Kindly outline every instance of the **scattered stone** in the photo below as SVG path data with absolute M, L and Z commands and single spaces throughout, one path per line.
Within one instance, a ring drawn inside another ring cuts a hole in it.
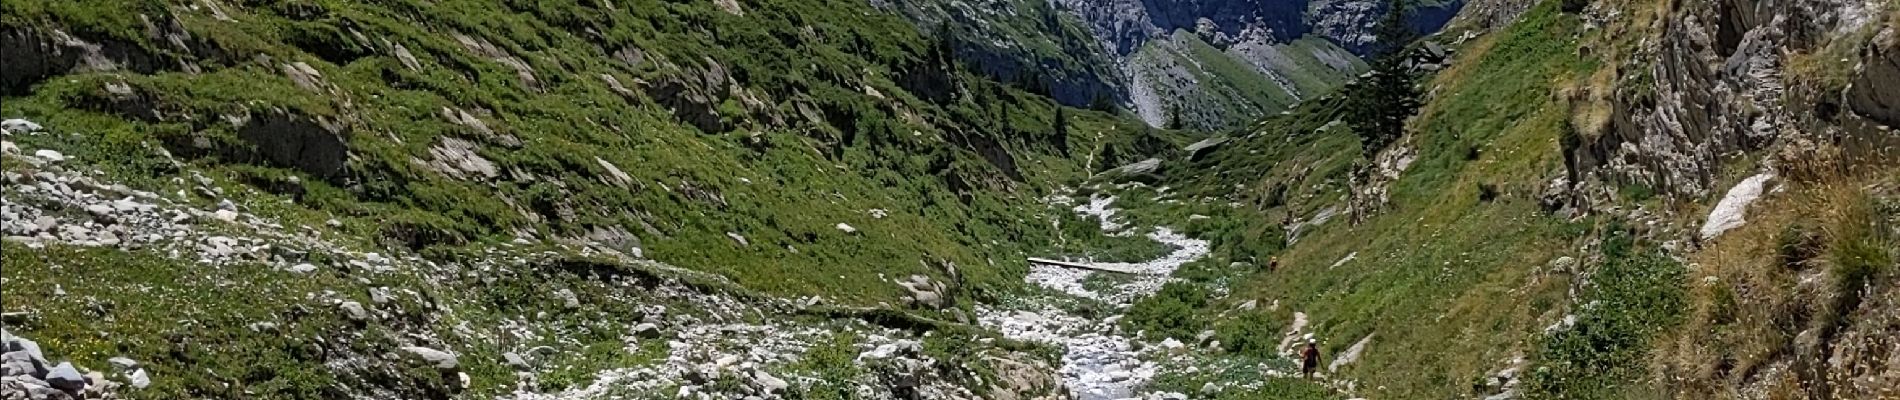
M 7 119 L 0 122 L 0 129 L 10 134 L 17 133 L 29 133 L 38 132 L 43 130 L 42 126 L 34 122 L 22 119 Z
M 48 371 L 45 380 L 48 384 L 55 388 L 72 392 L 83 390 L 87 384 L 84 376 L 69 362 L 62 362 Z
M 289 271 L 302 274 L 314 272 L 318 267 L 312 264 L 308 263 L 301 263 L 289 267 Z
M 565 308 L 572 309 L 580 308 L 581 304 L 575 293 L 568 289 L 561 289 L 553 293 L 553 296 L 557 299 L 561 300 Z
M 1229 137 L 1219 136 L 1205 139 L 1189 145 L 1183 150 L 1190 154 L 1189 161 L 1200 161 L 1217 149 L 1223 144 L 1229 141 Z
M 58 163 L 66 161 L 68 159 L 63 154 L 57 151 L 49 149 L 44 149 L 34 152 L 35 157 L 54 163 Z
M 345 301 L 338 305 L 339 309 L 343 312 L 346 317 L 353 321 L 366 321 L 370 316 L 366 309 L 359 303 L 355 301 Z
M 859 231 L 854 227 L 845 223 L 838 223 L 836 226 L 837 229 L 845 233 L 850 234 L 855 234 Z
M 1746 222 L 1745 218 L 1746 208 L 1760 197 L 1766 184 L 1774 178 L 1773 174 L 1764 173 L 1747 178 L 1729 190 L 1723 199 L 1713 209 L 1704 225 L 1700 230 L 1702 240 L 1712 239 L 1729 230 L 1743 226 Z
M 1369 334 L 1337 356 L 1327 367 L 1328 373 L 1335 373 L 1343 366 L 1349 365 L 1357 361 L 1361 356 L 1367 346 L 1374 337 L 1374 335 Z
M 32 360 L 41 365 L 49 364 L 47 360 L 36 342 L 23 337 L 8 335 L 8 345 L 7 349 L 12 352 L 22 352 Z
M 0 355 L 0 375 L 7 376 L 25 375 L 32 376 L 44 376 L 45 371 L 42 369 L 41 364 L 25 351 L 12 351 Z
M 909 298 L 913 305 L 921 306 L 930 309 L 941 309 L 945 307 L 945 299 L 941 294 L 945 289 L 943 285 L 932 281 L 928 276 L 920 275 L 912 275 L 907 280 L 896 283 L 910 292 Z
M 599 157 L 595 157 L 598 164 L 608 172 L 609 182 L 616 185 L 624 187 L 633 182 L 633 178 L 629 175 L 610 162 Z
M 431 348 L 419 346 L 407 346 L 399 348 L 400 350 L 416 357 L 439 369 L 450 370 L 457 368 L 458 362 L 456 355 Z
M 656 339 L 662 337 L 663 334 L 655 323 L 642 323 L 635 326 L 633 329 L 635 336 L 644 339 Z
M 1187 348 L 1185 344 L 1173 338 L 1166 338 L 1161 344 L 1161 346 L 1168 354 L 1177 355 L 1186 354 Z
M 532 369 L 532 367 L 523 357 L 516 353 L 512 352 L 505 352 L 503 355 L 506 365 L 521 371 L 528 371 Z
M 239 215 L 237 212 L 231 210 L 221 209 L 213 213 L 214 218 L 227 222 L 234 222 L 238 219 Z
M 763 392 L 770 394 L 779 394 L 784 393 L 790 384 L 784 380 L 771 375 L 762 369 L 754 372 L 754 381 Z
M 148 387 L 151 383 L 149 373 L 143 368 L 134 370 L 126 375 L 127 382 L 134 388 L 142 389 Z

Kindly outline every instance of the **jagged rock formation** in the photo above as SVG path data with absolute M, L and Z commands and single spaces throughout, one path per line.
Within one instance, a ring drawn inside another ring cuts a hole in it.
M 1575 92 L 1572 101 L 1581 118 L 1573 122 L 1580 136 L 1566 152 L 1573 163 L 1568 180 L 1586 186 L 1595 178 L 1696 198 L 1707 196 L 1717 188 L 1725 157 L 1798 143 L 1891 142 L 1893 134 L 1881 129 L 1845 123 L 1862 117 L 1879 124 L 1892 125 L 1891 94 L 1872 94 L 1893 76 L 1891 29 L 1880 26 L 1873 2 L 1824 0 L 1787 2 L 1763 6 L 1720 0 L 1710 0 L 1659 22 L 1652 39 L 1643 41 L 1629 54 L 1622 54 L 1614 76 L 1615 87 L 1596 87 Z M 1831 57 L 1835 49 L 1865 54 L 1864 66 L 1853 72 L 1851 65 L 1829 65 L 1821 72 L 1796 64 L 1817 62 L 1839 64 L 1840 60 L 1808 60 L 1797 57 Z M 1858 85 L 1842 94 L 1840 86 L 1817 82 L 1815 74 L 1851 74 Z M 1624 23 L 1608 23 L 1608 29 L 1635 29 Z M 1608 8 L 1589 14 L 1604 19 Z M 1591 113 L 1590 107 L 1607 109 L 1607 113 Z M 1598 197 L 1613 190 L 1598 189 Z
M 1163 126 L 1178 118 L 1188 127 L 1215 128 L 1251 121 L 1331 91 L 1364 68 L 1359 60 L 1373 40 L 1371 29 L 1386 5 L 1378 1 L 1257 1 L 1195 0 L 1150 2 L 1124 1 L 1061 1 L 1063 8 L 1083 19 L 1103 49 L 1119 59 L 1132 110 L 1153 126 Z M 1458 12 L 1461 2 L 1419 6 L 1412 25 L 1421 32 L 1434 32 Z

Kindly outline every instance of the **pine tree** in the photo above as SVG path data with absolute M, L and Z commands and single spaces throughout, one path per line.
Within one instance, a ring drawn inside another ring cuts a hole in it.
M 1056 144 L 1057 149 L 1066 157 L 1070 155 L 1070 150 L 1068 140 L 1070 129 L 1070 118 L 1065 107 L 1058 105 L 1055 108 L 1055 112 L 1053 124 L 1053 138 Z
M 1066 108 L 1058 105 L 1055 109 L 1054 121 L 1053 126 L 1055 135 L 1059 137 L 1067 137 L 1069 130 L 1069 117 L 1067 113 Z
M 1373 61 L 1371 73 L 1348 88 L 1348 121 L 1360 137 L 1363 151 L 1369 157 L 1403 136 L 1405 120 L 1415 113 L 1420 104 L 1420 94 L 1414 83 L 1416 77 L 1406 64 L 1406 48 L 1417 36 L 1407 24 L 1409 2 L 1405 0 L 1392 0 L 1376 31 L 1377 39 L 1372 48 Z

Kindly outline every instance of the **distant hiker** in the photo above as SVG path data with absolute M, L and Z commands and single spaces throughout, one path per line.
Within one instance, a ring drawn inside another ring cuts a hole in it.
M 1277 270 L 1279 265 L 1279 261 L 1276 255 L 1275 257 L 1271 257 L 1267 267 L 1268 272 L 1273 272 Z
M 1311 379 L 1320 362 L 1320 353 L 1316 346 L 1316 340 L 1308 338 L 1307 345 L 1301 354 L 1302 362 L 1302 372 L 1307 379 Z

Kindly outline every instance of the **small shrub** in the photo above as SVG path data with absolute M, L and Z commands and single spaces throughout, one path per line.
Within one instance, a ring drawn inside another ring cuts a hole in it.
M 1823 239 L 1819 232 L 1807 221 L 1800 221 L 1786 226 L 1777 240 L 1777 254 L 1779 262 L 1782 266 L 1795 270 L 1801 270 L 1806 268 L 1808 261 L 1820 256 L 1823 249 Z
M 1262 357 L 1274 356 L 1281 335 L 1282 323 L 1269 313 L 1261 310 L 1244 311 L 1234 318 L 1215 326 L 1216 337 L 1220 342 L 1225 350 L 1231 353 Z
M 1487 203 L 1491 202 L 1497 199 L 1499 195 L 1499 190 L 1495 184 L 1485 183 L 1481 183 L 1477 185 L 1479 201 Z
M 1641 203 L 1653 199 L 1656 195 L 1655 189 L 1646 185 L 1640 184 L 1624 184 L 1619 192 L 1623 195 L 1624 199 L 1633 202 Z
M 1833 262 L 1831 273 L 1835 279 L 1838 298 L 1835 314 L 1843 316 L 1859 306 L 1864 293 L 1894 266 L 1893 256 L 1888 250 L 1871 237 L 1862 237 L 1836 244 L 1830 256 Z
M 1184 282 L 1172 282 L 1165 285 L 1153 296 L 1138 301 L 1130 308 L 1124 321 L 1131 330 L 1145 331 L 1148 336 L 1154 338 L 1174 338 L 1178 340 L 1194 338 L 1202 329 L 1205 321 L 1196 312 L 1206 305 L 1209 295 L 1207 290 L 1198 285 Z
M 1529 379 L 1530 398 L 1616 398 L 1618 387 L 1635 380 L 1645 373 L 1642 360 L 1648 359 L 1651 339 L 1660 332 L 1680 322 L 1687 309 L 1687 299 L 1684 281 L 1687 271 L 1682 265 L 1661 254 L 1637 248 L 1627 234 L 1614 229 L 1605 243 L 1606 261 L 1592 279 L 1596 286 L 1584 296 L 1575 325 L 1545 338 L 1536 353 L 1539 366 Z
M 806 371 L 818 377 L 816 383 L 808 387 L 794 387 L 788 398 L 823 399 L 855 399 L 859 397 L 852 386 L 852 379 L 860 374 L 860 369 L 856 360 L 857 352 L 856 348 L 857 336 L 848 332 L 844 332 L 834 336 L 831 342 L 812 347 L 803 357 L 795 368 Z

